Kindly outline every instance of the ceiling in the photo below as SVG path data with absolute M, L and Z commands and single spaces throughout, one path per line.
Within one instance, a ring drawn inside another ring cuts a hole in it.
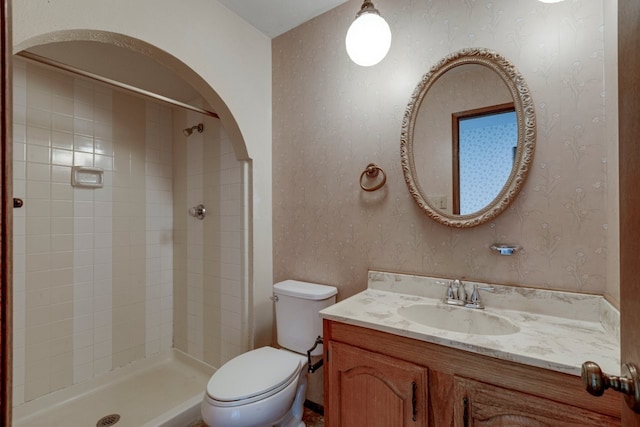
M 333 8 L 346 2 L 346 0 L 245 0 L 217 0 L 261 32 L 271 38 L 276 37 L 321 14 Z
M 124 48 L 104 43 L 89 41 L 72 41 L 51 43 L 30 48 L 30 52 L 76 68 L 186 103 L 199 97 L 198 93 L 179 76 L 150 58 Z M 347 1 L 346 0 L 219 0 L 222 4 L 268 37 L 273 38 Z

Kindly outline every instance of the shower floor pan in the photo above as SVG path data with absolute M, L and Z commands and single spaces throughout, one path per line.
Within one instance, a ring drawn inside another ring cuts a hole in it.
M 113 427 L 183 427 L 200 418 L 200 405 L 207 382 L 215 369 L 175 349 L 162 354 L 138 361 L 92 380 L 63 389 L 18 406 L 13 411 L 13 427 L 33 427 L 52 426 L 79 427 L 94 426 L 104 417 L 116 414 L 120 417 Z

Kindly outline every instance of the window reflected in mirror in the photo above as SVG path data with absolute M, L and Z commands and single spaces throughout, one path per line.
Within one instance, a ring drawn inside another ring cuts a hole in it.
M 517 148 L 518 136 L 517 118 L 513 102 L 504 104 L 452 113 L 453 168 L 453 185 L 452 210 L 454 215 L 469 215 L 481 210 L 488 205 L 500 194 L 512 171 Z

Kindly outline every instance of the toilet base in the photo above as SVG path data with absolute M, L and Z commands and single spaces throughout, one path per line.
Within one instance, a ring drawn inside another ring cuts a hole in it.
M 306 369 L 303 369 L 298 380 L 298 386 L 296 391 L 296 395 L 291 408 L 280 423 L 276 424 L 277 427 L 306 427 L 306 424 L 302 420 L 304 409 L 304 404 L 306 396 L 308 381 Z

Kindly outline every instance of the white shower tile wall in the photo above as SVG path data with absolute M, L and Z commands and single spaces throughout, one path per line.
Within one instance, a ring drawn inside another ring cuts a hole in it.
M 194 132 L 182 141 L 176 140 L 174 149 L 180 166 L 176 166 L 176 181 L 180 188 L 174 191 L 184 195 L 176 205 L 177 230 L 184 234 L 184 245 L 180 246 L 181 255 L 176 251 L 177 259 L 186 258 L 185 266 L 176 269 L 175 283 L 178 289 L 185 283 L 186 292 L 176 295 L 176 342 L 178 347 L 192 355 L 214 366 L 218 366 L 248 349 L 248 331 L 245 284 L 247 279 L 241 274 L 245 250 L 243 242 L 248 230 L 243 228 L 243 198 L 244 184 L 241 172 L 242 163 L 237 160 L 231 143 L 218 119 L 206 118 L 194 113 L 186 113 L 184 127 L 190 127 L 202 122 L 204 126 L 204 133 Z M 202 220 L 186 215 L 187 210 L 201 203 L 205 205 L 206 217 Z M 191 103 L 197 106 L 200 101 L 196 100 Z
M 16 405 L 105 373 L 114 368 L 157 353 L 174 345 L 216 367 L 248 349 L 247 274 L 243 274 L 247 250 L 245 243 L 249 231 L 245 225 L 245 173 L 219 120 L 182 112 L 189 125 L 205 122 L 205 131 L 186 138 L 172 128 L 178 114 L 170 108 L 16 59 L 14 69 L 14 196 L 24 199 L 24 207 L 14 210 L 14 297 L 13 400 Z M 95 190 L 70 186 L 72 166 L 93 166 L 104 170 L 104 186 Z M 185 215 L 188 208 L 204 202 L 208 210 L 204 222 Z M 185 228 L 176 228 L 174 217 Z M 186 242 L 176 243 L 176 234 Z
M 199 220 L 193 217 L 188 217 L 187 222 L 187 327 L 189 353 L 200 360 L 204 358 L 204 326 L 203 303 L 204 297 L 203 280 L 204 228 L 205 224 L 204 220 Z M 203 133 L 193 132 L 188 138 L 186 143 L 187 157 L 187 209 L 203 203 L 204 199 L 203 190 L 203 157 Z M 198 123 L 201 119 L 201 115 L 191 112 L 187 112 L 187 123 Z M 211 211 L 209 213 L 209 221 L 211 218 Z
M 146 138 L 145 171 L 147 189 L 146 208 L 146 237 L 147 241 L 146 264 L 146 310 L 145 333 L 146 340 L 145 353 L 149 356 L 172 347 L 173 327 L 173 293 L 172 289 L 173 251 L 172 229 L 173 225 L 172 152 L 172 125 L 171 110 L 147 101 L 146 108 Z
M 74 209 L 73 214 L 73 384 L 93 378 L 94 362 L 94 313 L 95 275 L 96 271 L 95 254 L 94 214 L 95 192 L 111 191 L 110 185 L 98 190 L 70 186 Z M 73 80 L 73 129 L 72 127 L 74 165 L 94 167 L 94 116 L 93 112 L 94 98 L 94 85 L 85 81 Z M 108 265 L 109 275 L 108 280 L 111 285 L 111 265 Z
M 172 109 L 131 97 L 133 112 L 146 117 L 130 135 L 144 135 L 134 141 L 118 141 L 121 158 L 116 158 L 113 127 L 126 130 L 134 121 L 118 124 L 114 121 L 113 102 L 116 91 L 16 59 L 14 65 L 14 196 L 25 200 L 24 207 L 14 210 L 14 303 L 13 404 L 17 405 L 56 390 L 107 372 L 121 364 L 171 347 L 173 338 L 172 207 Z M 70 186 L 72 165 L 100 167 L 104 172 L 104 186 L 98 190 Z M 140 272 L 133 261 L 127 265 L 116 265 L 115 258 L 119 251 L 146 257 L 146 268 Z M 127 305 L 127 294 L 139 299 L 137 288 L 144 287 L 140 303 Z M 124 168 L 115 176 L 115 160 L 121 165 L 137 165 L 133 172 Z M 123 330 L 122 325 L 131 325 L 131 331 Z M 135 313 L 139 306 L 145 313 Z M 143 207 L 141 216 L 136 207 Z
M 112 118 L 112 94 L 109 88 L 96 86 L 94 92 L 94 166 L 104 169 L 104 187 L 98 191 L 94 191 L 93 210 L 94 227 L 93 231 L 95 238 L 93 255 L 94 279 L 92 300 L 93 306 L 92 318 L 93 338 L 93 376 L 105 373 L 112 369 L 112 351 L 113 307 L 112 301 L 113 267 L 113 167 Z
M 246 288 L 242 285 L 246 279 L 242 277 L 243 245 L 244 237 L 248 231 L 244 227 L 242 219 L 243 205 L 243 185 L 241 164 L 236 160 L 232 145 L 227 135 L 221 127 L 221 138 L 220 142 L 221 152 L 220 158 L 221 162 L 221 210 L 220 219 L 221 241 L 221 303 L 222 311 L 221 316 L 223 349 L 221 356 L 223 361 L 227 361 L 240 354 L 248 349 L 247 334 L 247 316 L 243 315 L 244 303 L 247 297 L 242 290 Z
M 14 402 L 21 403 L 25 400 L 25 370 L 26 358 L 25 354 L 26 338 L 26 270 L 25 266 L 26 246 L 26 212 L 29 206 L 24 206 L 19 209 L 14 209 L 13 216 L 13 299 L 13 391 L 12 396 Z M 24 62 L 16 61 L 13 70 L 13 165 L 13 178 L 14 196 L 24 199 L 26 190 L 26 111 L 27 107 L 26 84 L 26 66 Z

